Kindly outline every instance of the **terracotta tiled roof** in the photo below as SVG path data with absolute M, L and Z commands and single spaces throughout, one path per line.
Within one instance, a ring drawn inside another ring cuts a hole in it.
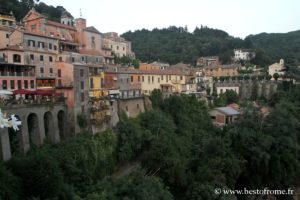
M 80 55 L 81 54 L 94 55 L 102 56 L 103 55 L 99 52 L 101 51 L 95 50 L 88 50 L 83 49 L 79 50 Z
M 206 66 L 202 68 L 205 69 L 213 69 L 217 68 L 226 69 L 234 69 L 240 67 L 240 65 L 215 65 L 211 66 Z
M 13 29 L 13 28 L 8 27 L 4 26 L 0 26 L 0 30 L 9 31 L 9 32 L 14 30 Z
M 91 26 L 86 28 L 83 30 L 95 33 L 102 34 L 93 26 Z
M 6 50 L 19 51 L 23 52 L 24 51 L 22 47 L 21 49 L 21 47 L 17 45 L 12 45 L 14 46 L 10 46 L 3 48 L 1 48 L 0 51 L 2 50 Z
M 114 68 L 110 68 L 105 70 L 105 72 L 112 73 L 117 73 L 134 74 L 144 74 L 161 75 L 183 75 L 183 73 L 181 71 L 177 70 L 140 70 L 136 69 L 120 68 L 115 69 L 116 67 Z
M 76 29 L 74 27 L 66 25 L 67 24 L 63 24 L 56 22 L 48 20 L 46 23 L 48 25 L 50 25 L 58 27 L 72 30 L 76 31 Z
M 27 34 L 36 36 L 49 38 L 56 39 L 60 39 L 58 37 L 54 36 L 49 36 L 42 34 L 33 32 L 25 31 L 24 30 L 24 34 Z

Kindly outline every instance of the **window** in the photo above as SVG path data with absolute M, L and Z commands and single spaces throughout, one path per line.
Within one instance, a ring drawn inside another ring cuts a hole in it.
M 28 40 L 28 44 L 29 48 L 30 46 L 35 47 L 35 41 L 31 40 Z
M 82 63 L 83 62 L 85 61 L 85 57 L 83 55 L 81 58 Z
M 32 24 L 31 27 L 31 31 L 34 32 L 35 32 L 36 26 L 36 24 Z
M 49 43 L 49 49 L 52 49 L 52 45 L 53 44 Z
M 38 47 L 40 48 L 44 48 L 45 44 L 44 42 L 38 42 Z
M 138 82 L 140 82 L 140 76 L 138 76 Z
M 6 34 L 6 38 L 9 38 L 9 34 Z
M 129 78 L 127 78 L 127 83 L 129 83 Z
M 60 79 L 58 79 L 58 86 L 62 86 L 62 80 Z
M 49 62 L 53 62 L 53 60 L 52 56 L 49 56 Z
M 34 85 L 34 80 L 30 80 L 30 87 L 32 88 L 36 87 Z
M 43 55 L 40 55 L 40 61 L 43 61 L 44 59 Z
M 131 82 L 133 82 L 133 76 L 131 76 Z
M 57 73 L 59 78 L 60 76 L 61 78 L 61 69 L 58 69 Z
M 128 107 L 126 106 L 125 110 L 126 108 L 126 111 L 128 111 Z
M 62 62 L 62 57 L 59 57 L 59 61 Z
M 84 93 L 81 93 L 81 100 L 83 103 L 85 98 L 84 97 Z
M 52 74 L 53 74 L 53 68 L 49 68 L 49 73 Z
M 117 46 L 117 50 L 119 50 L 119 46 Z
M 75 62 L 75 58 L 73 56 L 72 58 L 72 62 Z
M 94 87 L 94 85 L 93 78 L 90 78 L 90 88 L 93 89 Z
M 84 88 L 84 83 L 85 82 L 81 81 L 80 86 L 83 91 Z
M 82 69 L 80 69 L 80 77 L 83 77 L 84 75 L 84 70 Z
M 142 76 L 142 82 L 144 82 L 144 76 Z
M 27 89 L 28 89 L 28 80 L 24 80 L 24 88 Z
M 158 78 L 158 83 L 160 83 L 160 78 Z
M 18 89 L 22 89 L 22 84 L 21 80 L 19 80 L 17 81 Z
M 123 47 L 123 51 L 125 51 L 125 47 Z
M 183 80 L 183 76 L 180 76 L 180 80 Z
M 42 66 L 40 69 L 40 73 L 44 74 L 42 73 L 44 73 L 44 68 Z
M 150 83 L 150 76 L 148 76 L 148 83 Z
M 7 89 L 7 80 L 2 80 L 2 89 Z
M 11 89 L 15 89 L 15 85 L 14 82 L 15 84 L 14 80 L 10 80 L 10 87 Z
M 152 84 L 154 81 L 154 76 L 152 76 Z
M 139 104 L 137 104 L 137 108 L 139 109 Z
M 21 55 L 17 54 L 13 54 L 13 62 L 20 63 L 21 63 Z
M 56 45 L 53 46 L 55 51 L 56 49 L 57 51 L 57 46 Z
M 30 60 L 33 61 L 34 61 L 34 55 L 32 54 L 30 54 Z
M 163 82 L 163 75 L 161 75 L 161 79 Z
M 91 38 L 91 47 L 94 48 L 95 48 L 95 37 L 93 35 Z

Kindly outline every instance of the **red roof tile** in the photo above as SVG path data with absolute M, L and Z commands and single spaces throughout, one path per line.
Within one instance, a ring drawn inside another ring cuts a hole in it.
M 46 23 L 48 25 L 50 25 L 58 27 L 72 30 L 76 31 L 76 29 L 74 27 L 66 25 L 67 24 L 63 24 L 56 22 L 48 20 Z

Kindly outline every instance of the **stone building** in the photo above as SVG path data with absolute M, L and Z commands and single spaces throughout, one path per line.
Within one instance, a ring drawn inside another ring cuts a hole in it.
M 118 34 L 114 32 L 110 32 L 108 33 L 104 33 L 103 36 L 103 47 L 108 48 L 110 48 L 115 55 L 119 57 L 127 56 L 130 57 L 134 58 L 135 56 L 134 51 L 133 53 L 131 47 L 131 43 L 130 41 L 126 41 L 123 37 L 118 36 Z

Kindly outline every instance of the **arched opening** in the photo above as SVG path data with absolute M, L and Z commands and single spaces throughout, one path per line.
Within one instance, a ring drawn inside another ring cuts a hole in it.
M 58 126 L 60 139 L 63 140 L 65 139 L 64 127 L 65 121 L 65 112 L 61 110 L 58 112 L 57 119 L 58 117 Z
M 55 142 L 55 137 L 53 117 L 51 112 L 49 111 L 44 114 L 44 121 L 45 135 L 47 140 L 51 142 Z
M 12 128 L 8 128 L 9 139 L 10 143 L 11 153 L 13 154 L 17 154 L 15 153 L 20 152 L 20 145 L 22 129 L 22 126 L 21 125 L 17 127 L 20 129 L 16 131 Z M 15 115 L 16 118 L 21 121 L 19 116 L 17 115 Z
M 30 144 L 31 145 L 35 145 L 39 146 L 40 145 L 39 124 L 38 117 L 35 113 L 30 113 L 27 119 L 28 129 Z

